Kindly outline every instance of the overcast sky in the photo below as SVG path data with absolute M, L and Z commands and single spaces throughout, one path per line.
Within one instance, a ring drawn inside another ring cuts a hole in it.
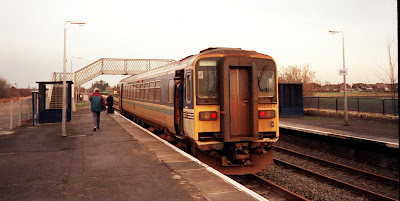
M 347 83 L 366 82 L 382 82 L 374 75 L 387 61 L 387 41 L 393 41 L 395 56 L 398 50 L 397 43 L 398 32 L 397 23 L 397 1 L 393 0 L 281 0 L 277 1 L 267 0 L 168 0 L 109 0 L 0 0 L 0 76 L 5 77 L 10 83 L 19 87 L 37 87 L 36 81 L 50 81 L 52 72 L 63 72 L 63 46 L 65 21 L 85 20 L 86 26 L 67 25 L 67 68 L 70 72 L 70 57 L 81 55 L 82 59 L 73 59 L 74 71 L 102 58 L 163 59 L 173 59 L 177 60 L 209 47 L 232 47 L 255 51 L 272 56 L 276 61 L 279 69 L 286 66 L 308 64 L 321 82 L 340 83 L 344 78 L 337 73 L 342 66 L 342 43 L 340 34 L 329 34 L 328 30 L 343 30 L 345 40 L 345 59 L 348 70 Z M 114 85 L 123 77 L 101 76 L 95 80 L 103 79 Z

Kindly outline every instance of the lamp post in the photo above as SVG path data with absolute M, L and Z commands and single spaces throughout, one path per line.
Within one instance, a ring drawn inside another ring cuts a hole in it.
M 72 111 L 75 112 L 76 110 L 75 101 L 76 103 L 75 98 L 75 91 L 74 87 L 75 79 L 75 74 L 72 69 L 73 64 L 73 60 L 74 58 L 78 59 L 82 59 L 82 57 L 80 56 L 72 56 L 70 61 L 71 63 L 71 79 L 73 83 L 72 86 Z
M 329 33 L 332 34 L 334 34 L 341 33 L 342 37 L 342 43 L 343 61 L 343 69 L 341 72 L 339 69 L 340 74 L 343 75 L 344 85 L 344 125 L 347 126 L 348 124 L 348 115 L 347 98 L 347 92 L 346 94 L 347 88 L 346 79 L 347 71 L 345 67 L 345 59 L 344 42 L 344 36 L 343 31 L 339 30 L 340 31 L 331 31 L 330 29 Z
M 63 89 L 62 108 L 62 136 L 65 137 L 66 137 L 66 65 L 67 61 L 66 56 L 66 27 L 68 23 L 73 24 L 81 25 L 85 25 L 85 22 L 77 21 L 66 21 L 64 27 L 64 47 L 63 66 Z

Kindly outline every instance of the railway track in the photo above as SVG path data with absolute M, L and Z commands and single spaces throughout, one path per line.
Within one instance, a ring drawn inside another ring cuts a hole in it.
M 360 195 L 369 199 L 378 200 L 398 200 L 398 194 L 396 195 L 389 191 L 396 188 L 398 193 L 399 184 L 398 180 L 379 175 L 333 162 L 311 156 L 279 147 L 275 147 L 275 150 L 285 155 L 281 156 L 279 155 L 274 160 L 276 165 L 292 169 L 300 173 L 330 184 L 332 185 Z M 289 157 L 296 157 L 289 160 L 293 162 L 288 162 Z
M 247 174 L 249 175 L 237 176 L 230 176 L 231 178 L 264 197 L 270 200 L 285 200 L 300 201 L 304 201 L 309 200 L 297 194 L 292 192 L 288 189 L 278 185 L 268 180 L 264 177 L 256 174 Z

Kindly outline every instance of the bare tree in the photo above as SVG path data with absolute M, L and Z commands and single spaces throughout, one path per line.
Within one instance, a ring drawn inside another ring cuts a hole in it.
M 309 65 L 307 64 L 308 65 L 296 66 L 288 66 L 278 71 L 278 81 L 281 83 L 303 83 L 303 94 L 306 96 L 310 96 L 314 94 L 316 90 L 314 84 L 316 83 L 320 83 L 320 81 L 316 80 L 315 76 L 315 72 L 311 70 L 310 69 Z
M 380 70 L 379 72 L 375 72 L 375 74 L 382 82 L 386 84 L 390 84 L 390 90 L 393 94 L 392 95 L 393 99 L 396 96 L 395 87 L 396 82 L 398 82 L 398 59 L 397 54 L 393 49 L 393 41 L 387 43 L 387 50 L 388 56 L 384 66 L 379 65 Z
M 10 96 L 10 89 L 11 85 L 9 84 L 8 80 L 7 80 L 1 76 L 0 77 L 0 98 L 9 98 Z

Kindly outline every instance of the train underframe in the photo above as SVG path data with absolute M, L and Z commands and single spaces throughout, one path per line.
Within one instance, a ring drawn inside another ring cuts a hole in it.
M 133 115 L 124 114 L 131 120 L 167 141 L 195 157 L 206 164 L 226 175 L 238 175 L 251 174 L 259 172 L 266 168 L 266 165 L 273 164 L 272 150 L 273 148 L 272 143 L 266 142 L 224 142 L 223 150 L 213 150 L 215 149 L 204 151 L 199 149 L 196 142 L 192 139 L 187 137 L 174 134 L 169 132 L 165 129 L 158 127 L 151 122 L 144 120 Z

